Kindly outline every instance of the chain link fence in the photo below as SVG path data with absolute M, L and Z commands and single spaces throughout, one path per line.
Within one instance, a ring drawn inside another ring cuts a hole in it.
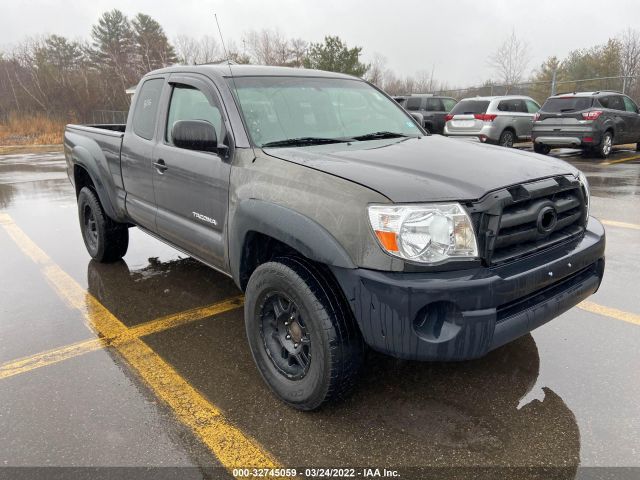
M 640 82 L 637 76 L 616 76 L 614 77 L 602 77 L 572 80 L 555 80 L 532 82 L 524 82 L 512 85 L 504 85 L 489 83 L 479 86 L 454 89 L 444 89 L 432 93 L 448 96 L 458 99 L 479 96 L 522 95 L 530 96 L 541 104 L 550 96 L 558 93 L 582 91 L 589 91 L 610 90 L 625 93 L 636 101 L 640 101 Z

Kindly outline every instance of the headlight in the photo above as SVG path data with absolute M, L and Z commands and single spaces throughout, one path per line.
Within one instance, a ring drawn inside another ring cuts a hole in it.
M 436 264 L 452 259 L 472 259 L 478 256 L 477 242 L 471 221 L 465 210 L 457 202 L 448 204 L 422 204 L 397 206 L 391 205 L 370 205 L 368 211 L 371 225 L 380 245 L 389 254 L 408 260 L 421 263 Z
M 585 198 L 587 210 L 587 219 L 589 215 L 590 205 L 590 189 L 588 181 L 585 175 L 581 172 L 579 172 L 578 177 L 578 179 L 583 189 L 583 194 Z

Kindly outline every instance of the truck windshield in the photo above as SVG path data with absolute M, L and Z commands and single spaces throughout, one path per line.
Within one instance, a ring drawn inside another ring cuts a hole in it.
M 329 78 L 291 77 L 260 77 L 236 77 L 234 82 L 229 79 L 231 89 L 236 91 L 251 138 L 257 146 L 301 146 L 314 144 L 314 138 L 319 143 L 401 137 L 422 135 L 415 123 L 397 104 L 363 81 Z

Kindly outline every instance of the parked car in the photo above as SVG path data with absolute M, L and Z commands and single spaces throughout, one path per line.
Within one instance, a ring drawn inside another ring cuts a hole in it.
M 114 262 L 126 255 L 129 239 L 128 228 L 134 225 L 232 278 L 245 295 L 244 320 L 249 347 L 261 376 L 276 395 L 294 408 L 309 410 L 343 395 L 356 382 L 367 346 L 396 357 L 415 360 L 452 361 L 478 358 L 544 324 L 598 290 L 604 271 L 605 232 L 600 222 L 589 216 L 589 186 L 583 173 L 562 160 L 428 135 L 399 104 L 361 79 L 337 73 L 279 67 L 201 65 L 172 67 L 148 73 L 139 83 L 126 125 L 90 126 L 68 125 L 63 133 L 67 172 L 77 195 L 80 228 L 87 251 L 98 262 Z
M 400 105 L 404 107 L 405 104 L 408 97 L 406 96 L 393 96 L 392 98 Z
M 511 147 L 519 141 L 526 141 L 530 139 L 534 115 L 540 108 L 539 104 L 529 97 L 523 96 L 495 96 L 491 97 L 481 97 L 467 98 L 460 101 L 445 118 L 446 122 L 443 135 L 455 137 L 476 137 L 482 142 Z
M 561 147 L 578 148 L 605 158 L 610 154 L 614 145 L 633 143 L 639 148 L 640 136 L 640 116 L 638 107 L 634 101 L 626 95 L 611 91 L 597 91 L 560 94 L 548 98 L 534 119 L 532 136 L 536 153 L 548 154 L 551 148 Z
M 423 127 L 427 132 L 437 134 L 442 134 L 444 127 L 446 114 L 455 106 L 457 102 L 454 98 L 429 94 L 412 94 L 406 98 L 402 104 L 406 110 L 413 114 L 418 113 L 422 115 L 423 119 Z

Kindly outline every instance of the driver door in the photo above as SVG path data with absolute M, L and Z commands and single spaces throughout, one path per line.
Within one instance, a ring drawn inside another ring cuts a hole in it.
M 157 211 L 156 218 L 156 228 L 159 235 L 190 254 L 215 267 L 226 268 L 224 242 L 228 204 L 230 165 L 228 160 L 215 153 L 190 150 L 175 146 L 172 139 L 172 129 L 175 122 L 182 120 L 203 120 L 213 124 L 220 144 L 225 138 L 226 132 L 219 100 L 213 86 L 196 75 L 171 75 L 169 80 L 170 90 L 161 136 L 154 151 L 154 188 Z

